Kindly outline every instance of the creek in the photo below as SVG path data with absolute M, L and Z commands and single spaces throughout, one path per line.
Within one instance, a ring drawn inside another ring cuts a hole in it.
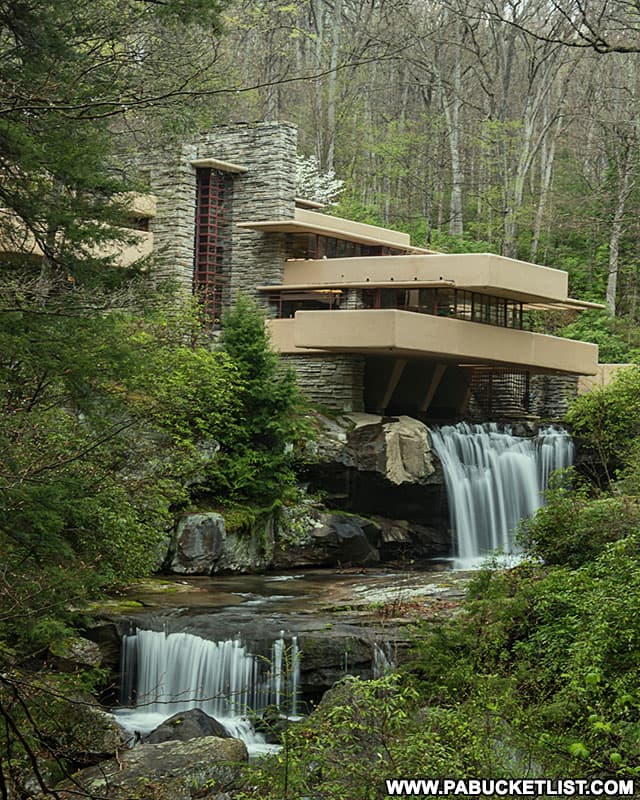
M 390 569 L 314 570 L 276 575 L 234 575 L 147 583 L 134 589 L 134 595 L 146 607 L 119 622 L 121 639 L 120 696 L 116 716 L 125 728 L 141 737 L 174 713 L 198 707 L 220 721 L 232 735 L 243 739 L 253 754 L 270 748 L 250 722 L 267 709 L 294 718 L 320 699 L 324 691 L 345 674 L 373 678 L 402 658 L 407 643 L 404 628 L 408 609 L 419 616 L 446 616 L 461 600 L 468 574 L 458 570 L 475 569 L 495 550 L 514 556 L 519 552 L 515 532 L 519 522 L 540 507 L 550 474 L 573 463 L 573 442 L 563 428 L 545 427 L 529 438 L 515 436 L 509 427 L 461 424 L 431 429 L 431 441 L 443 467 L 454 544 L 451 560 L 426 564 L 421 572 L 400 572 Z
M 173 714 L 197 707 L 219 720 L 233 736 L 243 739 L 252 755 L 272 749 L 248 721 L 269 708 L 293 719 L 310 708 L 334 682 L 349 673 L 366 679 L 380 675 L 403 657 L 406 647 L 406 608 L 430 615 L 450 612 L 462 599 L 469 575 L 435 563 L 429 571 L 401 572 L 385 569 L 345 571 L 322 569 L 276 575 L 255 575 L 149 581 L 131 590 L 131 596 L 145 604 L 137 611 L 117 618 L 121 638 L 120 689 L 115 713 L 120 725 L 137 738 L 143 737 Z

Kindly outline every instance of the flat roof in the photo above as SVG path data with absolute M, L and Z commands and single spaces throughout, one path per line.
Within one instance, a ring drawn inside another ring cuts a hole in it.
M 411 253 L 426 254 L 436 252 L 427 249 L 411 246 L 409 234 L 328 215 L 302 208 L 295 208 L 294 218 L 267 220 L 260 220 L 237 223 L 242 228 L 265 232 L 304 233 L 311 233 L 367 245 L 387 247 Z

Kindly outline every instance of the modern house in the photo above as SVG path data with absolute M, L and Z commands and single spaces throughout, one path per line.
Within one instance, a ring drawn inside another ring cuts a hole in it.
M 598 373 L 596 345 L 554 337 L 527 329 L 530 310 L 577 309 L 594 306 L 568 297 L 567 273 L 491 254 L 443 254 L 413 246 L 406 234 L 321 213 L 319 204 L 296 197 L 296 129 L 288 124 L 262 123 L 220 127 L 162 153 L 148 154 L 138 164 L 150 187 L 151 197 L 131 197 L 131 228 L 137 237 L 120 259 L 123 264 L 154 251 L 163 274 L 174 278 L 186 293 L 197 292 L 215 329 L 223 312 L 240 292 L 252 296 L 265 310 L 274 347 L 295 369 L 302 389 L 315 403 L 334 409 L 412 415 L 426 419 L 534 414 L 552 416 L 562 412 L 580 377 Z M 36 254 L 37 246 L 23 235 L 20 246 Z M 18 245 L 3 241 L 4 250 Z
M 528 330 L 528 312 L 596 306 L 569 298 L 567 273 L 491 254 L 442 254 L 413 246 L 407 234 L 322 214 L 318 204 L 295 197 L 296 129 L 286 124 L 262 123 L 221 127 L 145 160 L 144 170 L 158 207 L 148 226 L 165 269 L 187 292 L 198 291 L 214 324 L 239 292 L 253 296 L 266 311 L 274 348 L 296 369 L 302 389 L 318 404 L 337 409 L 411 414 L 430 419 L 469 414 L 536 413 L 548 416 L 561 411 L 579 376 L 597 373 L 597 346 Z

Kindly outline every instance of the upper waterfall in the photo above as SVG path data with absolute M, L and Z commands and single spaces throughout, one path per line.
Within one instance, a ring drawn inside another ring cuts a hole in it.
M 496 423 L 475 424 L 459 423 L 430 430 L 433 446 L 442 463 L 448 499 L 451 525 L 454 532 L 456 564 L 463 568 L 474 568 L 491 552 L 514 554 L 518 548 L 513 535 L 520 521 L 532 515 L 541 506 L 551 471 L 572 465 L 574 451 L 572 439 L 564 429 L 554 426 L 542 427 L 534 438 L 515 437 L 509 427 L 499 427 Z

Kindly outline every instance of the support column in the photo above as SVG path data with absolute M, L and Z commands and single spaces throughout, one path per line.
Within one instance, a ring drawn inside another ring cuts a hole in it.
M 427 412 L 444 374 L 448 366 L 441 364 L 437 364 L 435 367 L 430 380 L 425 397 L 420 407 L 420 410 L 423 414 Z
M 391 372 L 381 406 L 381 413 L 384 414 L 397 387 L 405 367 L 407 363 L 407 359 L 396 359 Z

